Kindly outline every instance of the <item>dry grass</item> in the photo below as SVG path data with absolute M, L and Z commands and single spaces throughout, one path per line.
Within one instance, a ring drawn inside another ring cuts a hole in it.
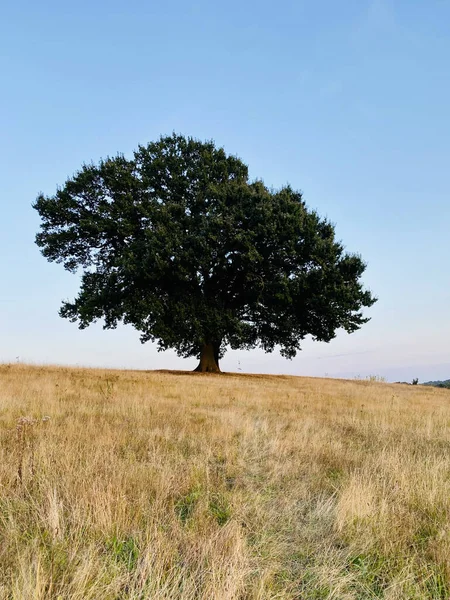
M 165 373 L 121 372 L 2 365 L 0 371 L 0 599 L 120 600 L 124 599 L 237 600 L 294 599 L 442 599 L 450 597 L 450 391 L 372 383 L 278 377 L 189 375 Z

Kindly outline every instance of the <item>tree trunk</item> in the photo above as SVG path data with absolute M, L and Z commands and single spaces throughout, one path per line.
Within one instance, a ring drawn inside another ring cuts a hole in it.
M 200 360 L 199 364 L 195 370 L 197 372 L 220 373 L 219 362 L 219 350 L 220 344 L 210 343 L 204 343 L 201 347 Z

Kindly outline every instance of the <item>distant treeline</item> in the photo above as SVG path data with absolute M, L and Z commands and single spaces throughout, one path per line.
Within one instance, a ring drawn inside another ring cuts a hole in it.
M 446 380 L 440 381 L 432 381 L 424 383 L 423 385 L 432 386 L 442 388 L 446 388 L 450 389 L 450 379 Z

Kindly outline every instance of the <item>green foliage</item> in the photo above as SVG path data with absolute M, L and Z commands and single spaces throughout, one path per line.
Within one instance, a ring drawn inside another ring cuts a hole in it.
M 197 488 L 192 490 L 187 494 L 179 498 L 175 505 L 175 511 L 178 517 L 183 524 L 185 525 L 192 516 L 194 512 L 198 502 L 201 495 L 201 490 Z
M 387 574 L 389 570 L 387 562 L 383 556 L 375 554 L 361 554 L 354 557 L 350 557 L 348 570 L 354 573 L 368 591 L 370 589 L 370 597 L 381 598 L 383 597 L 385 590 L 388 586 L 388 579 Z
M 231 517 L 231 509 L 226 498 L 220 494 L 214 494 L 210 500 L 209 506 L 211 514 L 213 515 L 219 525 L 222 526 L 228 522 Z
M 258 345 L 269 353 L 278 345 L 283 355 L 292 358 L 301 347 L 302 340 L 310 334 L 315 340 L 330 341 L 340 327 L 351 334 L 368 320 L 362 313 L 362 308 L 371 306 L 376 300 L 359 282 L 366 267 L 360 256 L 347 253 L 336 238 L 333 225 L 305 205 L 301 193 L 287 186 L 277 191 L 270 190 L 260 181 L 249 182 L 247 165 L 213 144 L 173 134 L 138 148 L 131 160 L 118 156 L 85 166 L 52 196 L 39 195 L 34 206 L 43 221 L 35 240 L 46 259 L 61 263 L 71 272 L 82 271 L 81 290 L 74 300 L 63 304 L 60 314 L 83 327 L 104 318 L 104 328 L 115 328 L 119 321 L 130 324 L 140 332 L 142 342 L 157 341 L 160 350 L 172 348 L 181 356 L 198 356 L 202 345 L 213 345 L 216 360 L 222 355 L 226 347 L 250 349 Z
M 113 555 L 117 563 L 125 565 L 128 571 L 133 571 L 136 567 L 139 556 L 139 546 L 133 537 L 120 538 L 115 535 L 107 542 L 106 546 L 107 550 Z

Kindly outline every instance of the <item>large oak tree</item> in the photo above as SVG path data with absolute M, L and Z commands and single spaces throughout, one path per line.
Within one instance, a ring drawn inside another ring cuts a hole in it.
M 70 272 L 82 271 L 81 290 L 73 301 L 63 303 L 60 314 L 83 327 L 103 318 L 105 328 L 115 328 L 120 321 L 130 324 L 140 331 L 142 341 L 157 341 L 160 350 L 172 348 L 182 357 L 199 357 L 198 371 L 219 372 L 219 359 L 228 347 L 249 349 L 259 346 L 269 353 L 278 345 L 283 356 L 293 357 L 306 336 L 329 342 L 340 328 L 352 333 L 368 320 L 362 313 L 362 308 L 371 306 L 376 300 L 359 281 L 366 267 L 359 255 L 347 253 L 336 238 L 333 225 L 305 205 L 301 193 L 287 186 L 275 192 L 260 181 L 249 181 L 247 166 L 235 156 L 230 156 L 211 142 L 202 142 L 175 134 L 138 148 L 131 160 L 120 156 L 84 166 L 52 196 L 39 195 L 34 205 L 42 220 L 36 242 L 48 260 L 62 263 Z

